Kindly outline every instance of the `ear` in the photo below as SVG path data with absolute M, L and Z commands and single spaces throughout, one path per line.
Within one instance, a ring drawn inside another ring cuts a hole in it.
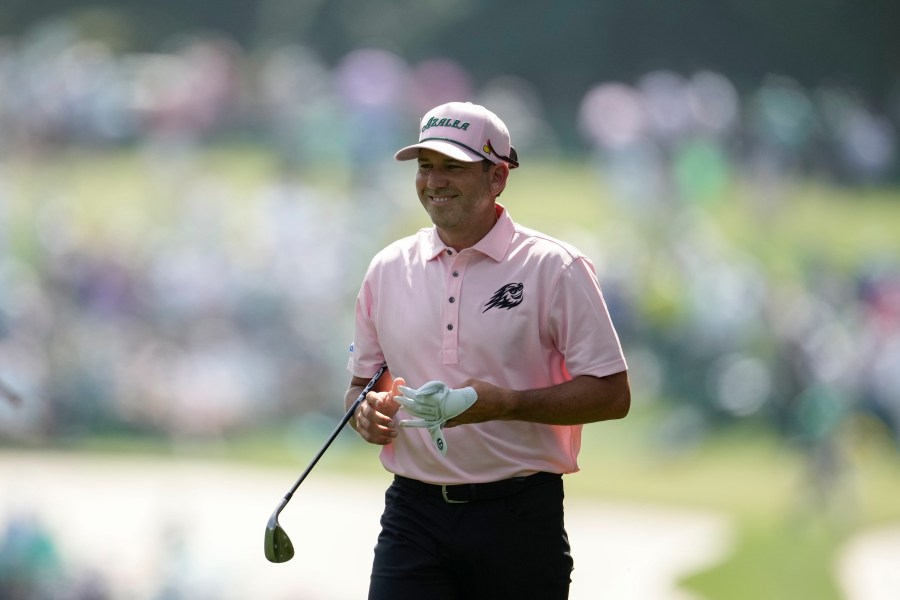
M 506 185 L 510 171 L 509 166 L 505 163 L 499 163 L 491 167 L 490 176 L 491 193 L 496 197 L 502 193 Z

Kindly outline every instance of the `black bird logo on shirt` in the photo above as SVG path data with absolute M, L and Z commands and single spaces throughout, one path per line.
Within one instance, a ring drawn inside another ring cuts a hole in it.
M 487 307 L 483 310 L 483 314 L 492 308 L 504 308 L 508 310 L 520 304 L 523 300 L 523 291 L 524 285 L 521 283 L 508 283 L 496 291 L 491 298 L 485 305 Z

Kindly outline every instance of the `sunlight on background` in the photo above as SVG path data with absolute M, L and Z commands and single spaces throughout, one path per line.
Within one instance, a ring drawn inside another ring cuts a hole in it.
M 109 457 L 105 473 L 58 454 L 44 462 L 27 451 L 98 435 L 162 439 L 175 449 L 195 443 L 224 444 L 227 436 L 280 425 L 324 439 L 317 424 L 339 414 L 355 293 L 370 256 L 398 233 L 397 224 L 419 218 L 408 173 L 391 164 L 393 151 L 413 139 L 420 114 L 439 102 L 472 98 L 504 117 L 525 166 L 569 162 L 588 165 L 596 189 L 586 191 L 610 216 L 599 229 L 569 223 L 582 249 L 591 254 L 633 373 L 637 408 L 665 407 L 659 430 L 671 453 L 692 447 L 719 429 L 748 420 L 763 424 L 807 456 L 810 481 L 823 505 L 847 481 L 849 462 L 842 434 L 850 420 L 863 419 L 888 439 L 900 439 L 900 259 L 897 244 L 866 243 L 866 231 L 819 240 L 817 218 L 785 225 L 781 217 L 810 180 L 841 190 L 888 188 L 898 176 L 897 116 L 879 112 L 852 89 L 836 85 L 808 89 L 789 77 L 772 75 L 747 92 L 722 72 L 650 70 L 633 81 L 595 81 L 578 101 L 576 140 L 553 128 L 538 89 L 522 77 L 502 74 L 480 81 L 458 62 L 438 56 L 412 62 L 385 48 L 359 47 L 331 65 L 302 44 L 275 44 L 250 52 L 223 34 L 188 36 L 155 53 L 128 52 L 80 35 L 72 25 L 58 20 L 0 44 L 0 440 L 8 448 L 0 462 L 0 597 L 95 598 L 288 597 L 291 577 L 261 571 L 263 521 L 292 480 L 290 468 L 266 477 L 247 471 L 200 470 L 209 489 L 187 474 L 140 462 L 133 469 Z M 351 559 L 367 563 L 377 530 L 381 485 L 375 483 L 365 512 L 334 526 L 339 532 L 357 522 L 368 534 Z M 727 224 L 729 210 L 739 203 L 754 231 L 772 232 L 771 239 L 736 239 Z M 267 592 L 228 586 L 227 572 L 279 578 Z M 358 597 L 366 578 L 331 596 L 319 579 L 319 598 Z M 721 548 L 726 536 L 716 519 L 707 523 L 711 548 Z M 819 245 L 791 248 L 783 238 L 793 228 Z M 342 562 L 347 548 L 325 546 L 312 550 Z M 853 242 L 863 249 L 849 259 L 840 244 Z M 191 572 L 185 555 L 210 559 Z M 218 530 L 235 525 L 236 546 Z M 823 216 L 827 236 L 841 226 Z M 224 512 L 212 490 L 229 496 Z M 900 226 L 872 221 L 874 232 Z M 206 518 L 199 533 L 184 524 Z M 327 508 L 329 499 L 314 497 L 309 504 Z

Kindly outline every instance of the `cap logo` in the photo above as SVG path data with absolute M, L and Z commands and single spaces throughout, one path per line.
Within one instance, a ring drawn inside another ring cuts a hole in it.
M 462 122 L 458 119 L 431 117 L 428 121 L 422 128 L 422 132 L 433 127 L 449 127 L 463 130 L 467 130 L 470 124 L 469 122 Z

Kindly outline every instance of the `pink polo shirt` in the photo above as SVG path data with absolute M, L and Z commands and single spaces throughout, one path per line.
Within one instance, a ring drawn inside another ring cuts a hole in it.
M 347 369 L 354 375 L 369 378 L 386 361 L 393 376 L 405 378 L 408 386 L 416 388 L 433 379 L 458 388 L 469 376 L 514 390 L 541 388 L 561 383 L 580 375 L 605 376 L 626 370 L 626 363 L 590 260 L 571 246 L 513 222 L 507 210 L 498 204 L 498 223 L 476 246 L 457 252 L 446 246 L 432 227 L 389 245 L 372 259 L 357 298 L 355 336 Z M 497 421 L 446 428 L 447 457 L 440 456 L 424 428 L 403 428 L 393 443 L 382 447 L 381 460 L 387 471 L 423 481 L 446 484 L 494 481 L 541 471 L 568 473 L 577 471 L 582 427 L 538 424 L 518 421 Z M 398 418 L 411 418 L 401 410 Z

